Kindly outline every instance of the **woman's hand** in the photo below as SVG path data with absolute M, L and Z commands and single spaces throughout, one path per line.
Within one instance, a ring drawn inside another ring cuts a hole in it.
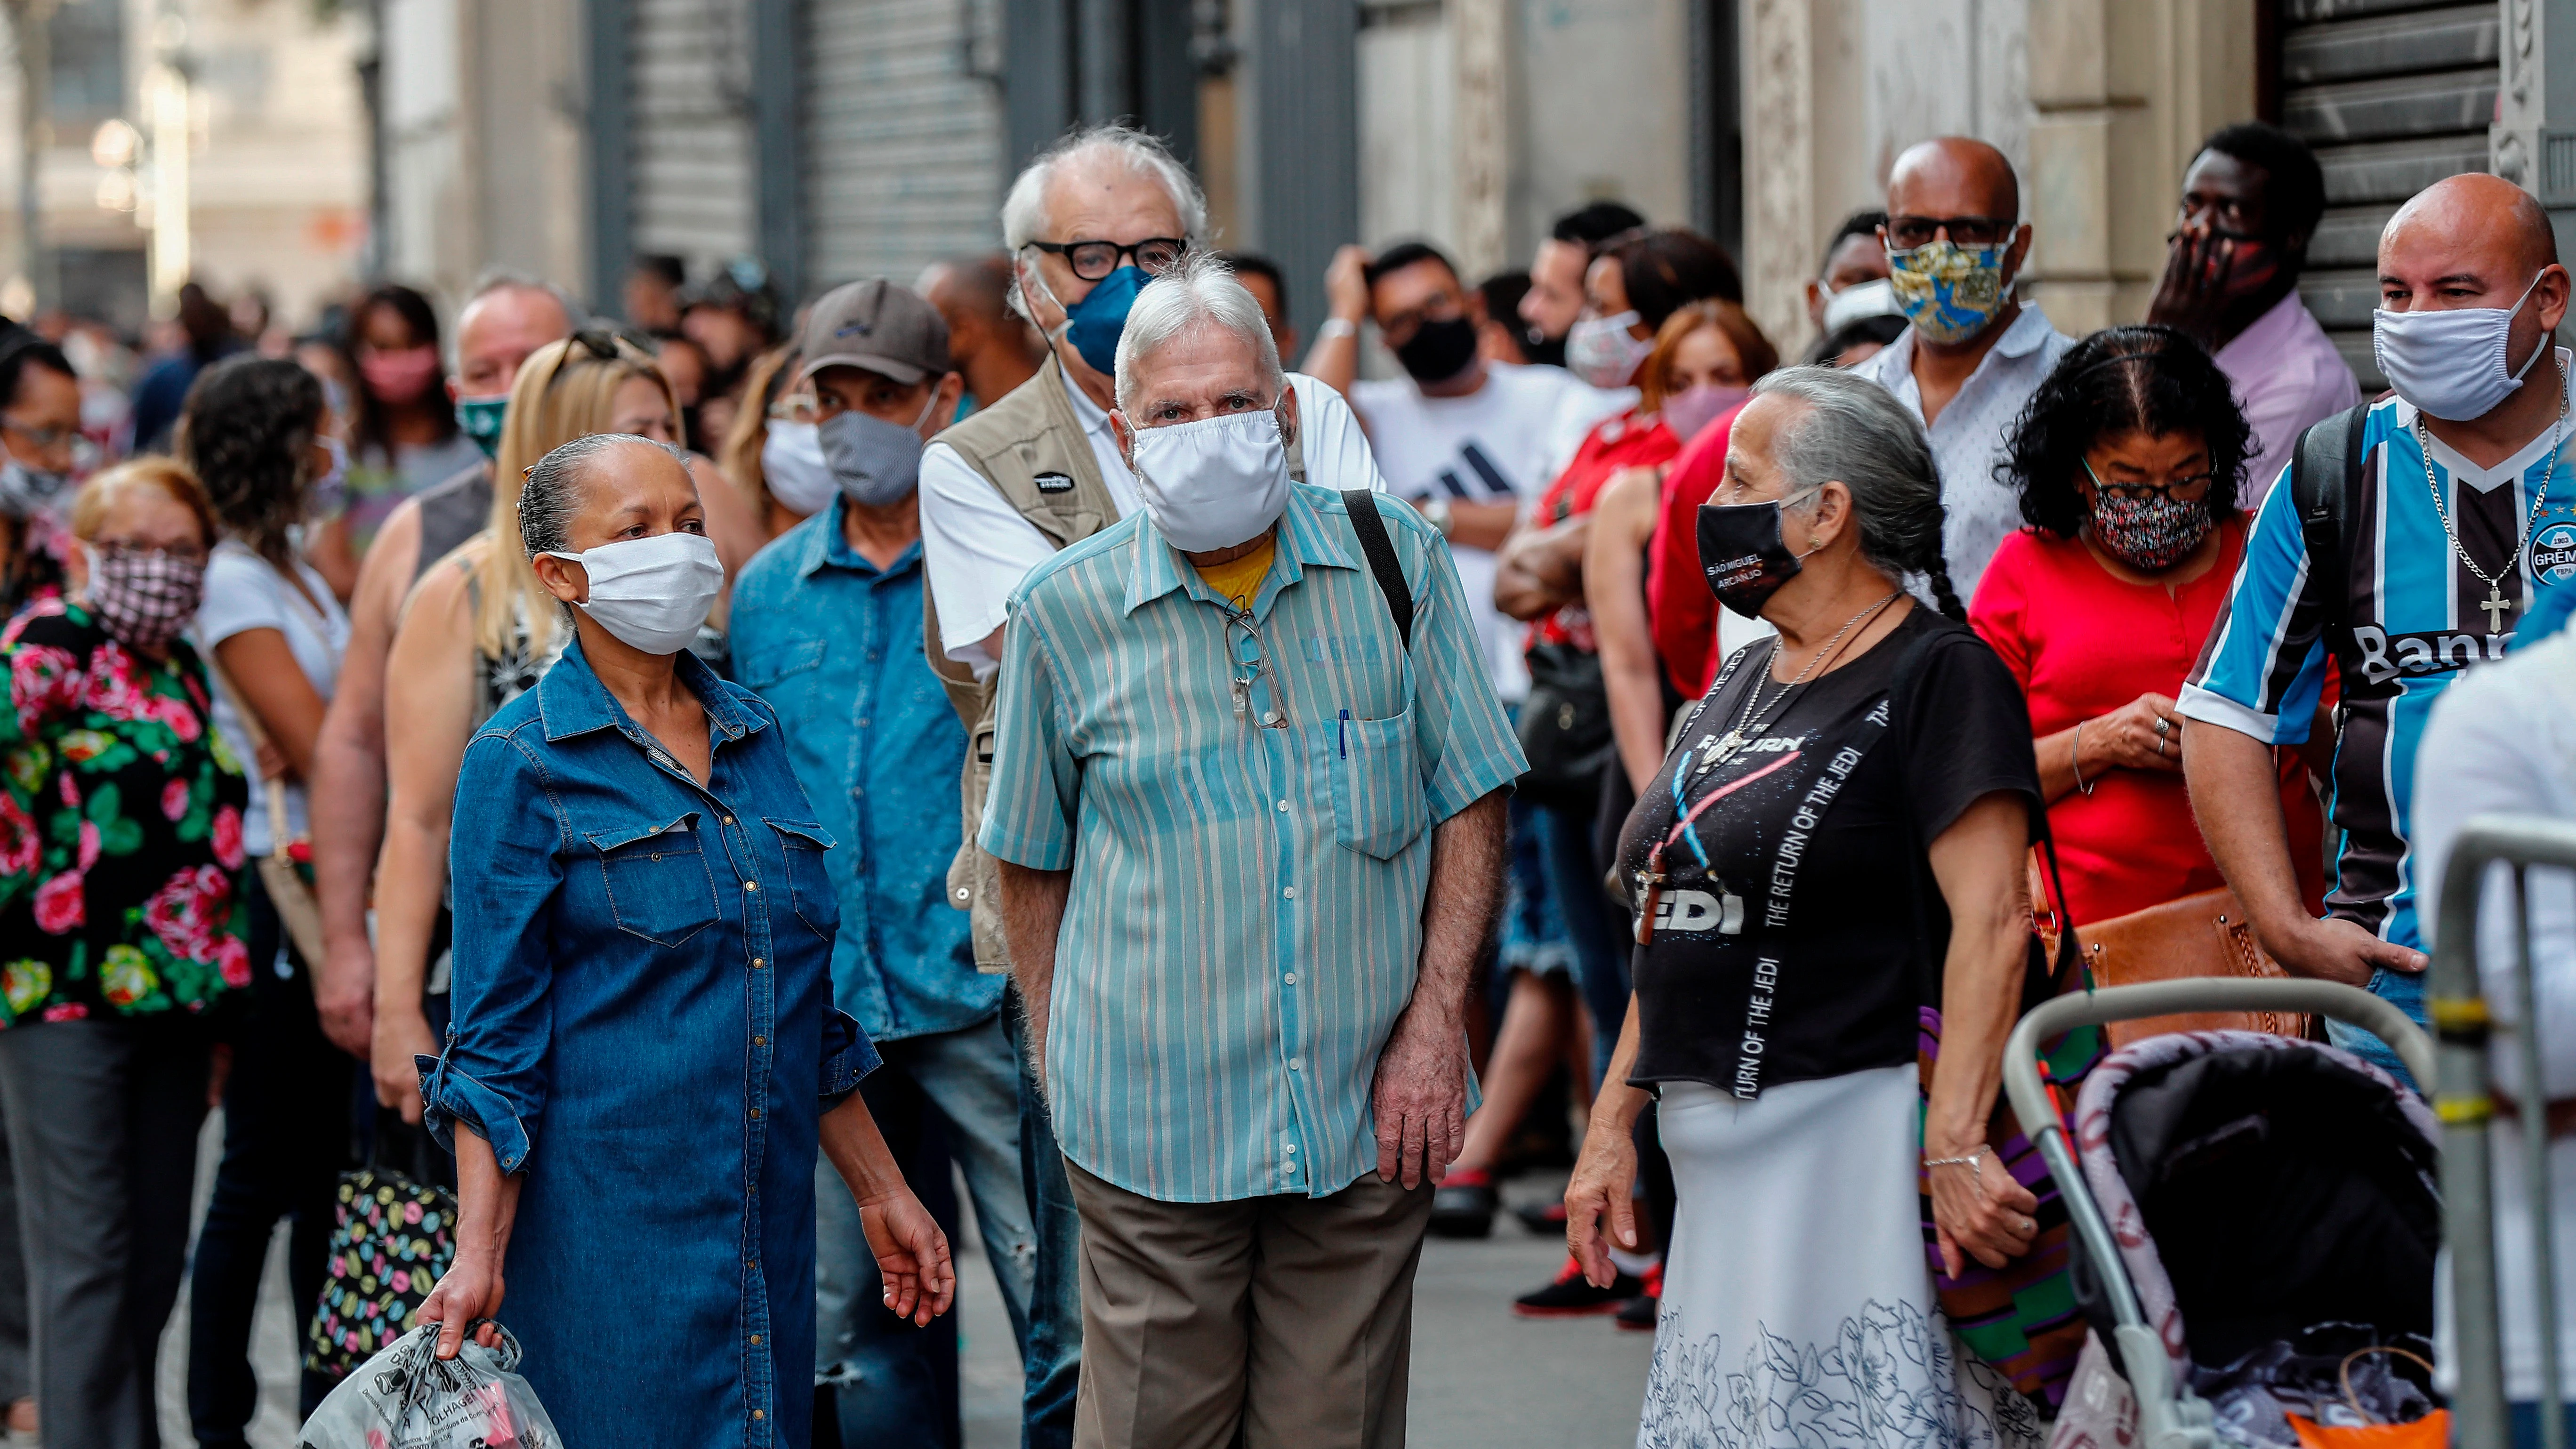
M 883 1300 L 888 1310 L 921 1326 L 947 1311 L 952 1303 L 955 1283 L 949 1244 L 940 1227 L 908 1187 L 901 1187 L 875 1201 L 858 1201 L 864 1232 L 884 1284 Z
M 1635 1144 L 1629 1128 L 1612 1126 L 1597 1119 L 1587 1131 L 1582 1149 L 1565 1193 L 1568 1245 L 1589 1283 L 1598 1288 L 1609 1288 L 1619 1272 L 1608 1256 L 1610 1246 L 1633 1252 L 1640 1247 L 1634 1195 L 1638 1164 Z
M 441 1325 L 436 1347 L 437 1358 L 452 1359 L 462 1346 L 468 1326 L 482 1320 L 474 1330 L 475 1341 L 488 1348 L 500 1347 L 498 1327 L 490 1321 L 497 1313 L 506 1293 L 498 1255 L 460 1245 L 446 1275 L 439 1280 L 417 1314 L 419 1322 Z
M 2175 699 L 2149 691 L 2120 709 L 2089 721 L 2083 732 L 2079 772 L 2090 782 L 2113 767 L 2177 773 L 2181 770 L 2183 717 L 2178 714 Z
M 1949 1162 L 1928 1168 L 1939 1248 L 1945 1275 L 1956 1280 L 1964 1270 L 1963 1251 L 1991 1270 L 2027 1253 L 2036 1234 L 2037 1198 L 2013 1178 L 1992 1149 L 1984 1149 L 1973 1165 Z M 1955 1152 L 1926 1152 L 1927 1160 L 1965 1157 L 1985 1144 L 1976 1144 Z
M 404 1122 L 416 1125 L 422 1120 L 423 1104 L 419 1089 L 419 1069 L 414 1057 L 439 1055 L 441 1045 L 419 1010 L 401 1014 L 379 1009 L 374 1021 L 370 1062 L 378 1105 L 399 1110 Z

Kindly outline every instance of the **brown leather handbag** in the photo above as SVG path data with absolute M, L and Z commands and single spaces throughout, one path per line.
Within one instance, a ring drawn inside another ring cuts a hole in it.
M 2079 944 L 2095 985 L 2105 987 L 2196 977 L 2286 978 L 2287 973 L 2258 945 L 2243 906 L 2229 890 L 2220 887 L 2084 927 Z M 2147 1037 L 2183 1031 L 2233 1029 L 2297 1037 L 2311 1036 L 2314 1022 L 2306 1013 L 2255 1012 L 2186 1014 L 2111 1023 L 2108 1029 L 2113 1050 Z

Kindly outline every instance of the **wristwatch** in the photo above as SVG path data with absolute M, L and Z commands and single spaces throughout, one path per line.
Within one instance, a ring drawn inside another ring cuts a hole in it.
M 1454 518 L 1451 501 L 1445 498 L 1436 498 L 1423 505 L 1421 509 L 1422 516 L 1446 539 L 1454 537 Z
M 1327 320 L 1318 328 L 1318 340 L 1328 340 L 1341 337 L 1357 337 L 1359 329 L 1357 323 L 1349 319 L 1336 317 Z

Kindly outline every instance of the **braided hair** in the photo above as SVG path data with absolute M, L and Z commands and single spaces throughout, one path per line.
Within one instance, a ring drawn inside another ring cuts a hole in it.
M 1960 620 L 1967 615 L 1950 577 L 1941 539 L 1946 515 L 1937 468 L 1924 430 L 1884 387 L 1852 373 L 1826 366 L 1800 365 L 1769 373 L 1753 385 L 1755 395 L 1776 394 L 1800 400 L 1807 408 L 1780 432 L 1774 456 L 1795 494 L 1838 480 L 1850 491 L 1863 559 L 1890 578 L 1924 577 L 1939 613 Z

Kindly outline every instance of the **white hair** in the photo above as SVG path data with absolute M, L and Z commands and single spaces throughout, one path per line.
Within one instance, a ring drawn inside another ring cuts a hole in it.
M 1197 181 L 1156 136 L 1119 123 L 1074 128 L 1037 155 L 1016 177 L 1004 200 L 1001 217 L 1005 245 L 1015 258 L 1009 302 L 1024 317 L 1030 316 L 1019 285 L 1018 255 L 1034 240 L 1055 240 L 1046 207 L 1048 188 L 1061 166 L 1101 156 L 1121 164 L 1129 173 L 1150 176 L 1160 182 L 1169 195 L 1186 241 L 1198 239 L 1206 230 L 1206 198 Z
M 1252 348 L 1274 402 L 1286 383 L 1275 340 L 1257 300 L 1239 283 L 1230 267 L 1209 252 L 1193 252 L 1138 293 L 1125 322 L 1115 357 L 1115 398 L 1122 411 L 1129 411 L 1135 401 L 1137 373 L 1143 361 L 1159 348 L 1211 324 L 1232 333 Z

